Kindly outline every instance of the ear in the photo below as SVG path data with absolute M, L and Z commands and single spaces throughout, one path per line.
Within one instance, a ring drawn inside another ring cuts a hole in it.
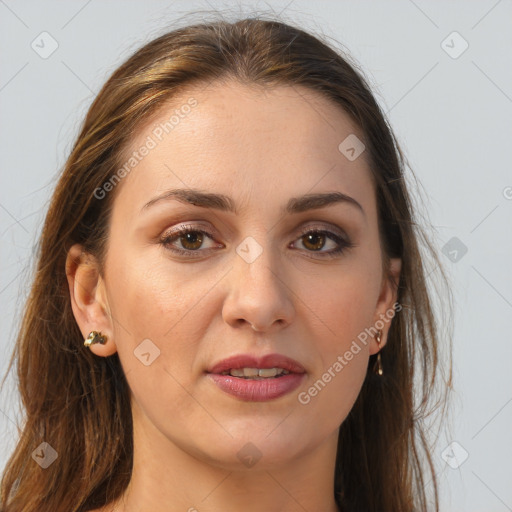
M 395 309 L 394 305 L 397 299 L 402 259 L 398 258 L 390 258 L 387 272 L 384 272 L 379 298 L 376 307 L 375 317 L 372 325 L 382 331 L 380 346 L 377 342 L 375 337 L 370 346 L 370 355 L 375 354 L 385 346 Z
M 66 260 L 66 274 L 68 282 L 73 313 L 85 341 L 91 331 L 98 331 L 107 336 L 107 340 L 104 345 L 97 343 L 89 346 L 90 351 L 99 356 L 109 356 L 116 352 L 117 348 L 113 338 L 113 324 L 108 304 L 104 280 L 100 276 L 98 263 L 95 257 L 85 252 L 80 244 L 75 244 L 69 249 Z

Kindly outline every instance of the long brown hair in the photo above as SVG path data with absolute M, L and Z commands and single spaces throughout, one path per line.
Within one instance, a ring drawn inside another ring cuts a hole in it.
M 440 329 L 427 279 L 426 256 L 431 257 L 445 283 L 447 279 L 431 241 L 421 226 L 406 183 L 407 162 L 364 76 L 343 52 L 303 30 L 274 19 L 249 18 L 231 22 L 223 20 L 196 23 L 167 32 L 142 47 L 113 73 L 92 103 L 54 192 L 41 235 L 36 272 L 9 367 L 16 361 L 19 390 L 26 414 L 16 449 L 8 461 L 1 483 L 1 512 L 82 512 L 103 506 L 121 497 L 131 477 L 133 444 L 129 389 L 117 354 L 102 359 L 83 348 L 83 339 L 72 312 L 65 270 L 66 251 L 76 242 L 104 262 L 113 192 L 100 199 L 95 191 L 111 179 L 122 164 L 121 156 L 137 129 L 167 101 L 190 85 L 232 78 L 248 84 L 305 86 L 340 106 L 361 129 L 377 194 L 380 235 L 384 256 L 403 259 L 397 297 L 402 309 L 393 319 L 385 348 L 381 352 L 384 376 L 373 374 L 374 355 L 370 357 L 367 375 L 358 399 L 340 429 L 335 475 L 335 499 L 342 510 L 404 512 L 438 510 L 437 483 L 423 419 L 445 401 L 451 378 L 451 365 L 439 388 Z M 43 470 L 31 454 L 46 442 L 57 452 L 57 460 Z M 451 296 L 445 295 L 445 307 L 451 306 Z

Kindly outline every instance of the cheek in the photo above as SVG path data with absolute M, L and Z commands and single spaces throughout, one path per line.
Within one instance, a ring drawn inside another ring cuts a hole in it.
M 379 294 L 378 274 L 371 265 L 361 259 L 353 264 L 340 266 L 339 271 L 332 272 L 320 279 L 309 279 L 303 282 L 302 296 L 306 297 L 305 303 L 304 314 L 318 319 L 318 338 L 322 346 L 321 352 L 331 355 L 336 352 L 344 351 L 349 344 L 363 332 L 372 325 Z
M 312 338 L 315 342 L 315 350 L 320 357 L 320 363 L 299 396 L 298 401 L 312 416 L 325 415 L 325 411 L 330 411 L 332 421 L 327 423 L 325 428 L 338 426 L 346 417 L 356 400 L 366 376 L 371 337 L 366 331 L 372 326 L 379 292 L 379 282 L 378 261 L 373 265 L 362 259 L 349 265 L 340 267 L 340 271 L 331 275 L 322 288 L 317 288 L 316 292 L 307 294 L 308 299 L 303 313 L 313 319 L 317 317 L 319 321 L 312 321 L 312 325 L 316 325 Z
M 135 388 L 147 382 L 151 389 L 146 390 L 154 396 L 164 392 L 162 382 L 167 383 L 166 392 L 179 394 L 179 383 L 186 387 L 192 383 L 191 370 L 211 320 L 211 315 L 215 313 L 209 293 L 225 272 L 224 268 L 207 273 L 194 270 L 194 265 L 177 266 L 176 262 L 170 262 L 159 251 L 133 251 L 129 256 L 119 251 L 110 258 L 117 263 L 109 267 L 107 288 L 111 291 L 110 296 L 118 353 L 126 373 L 133 372 L 134 377 L 140 375 L 140 381 L 134 380 Z M 148 368 L 158 368 L 160 372 L 169 372 L 163 375 L 140 373 L 146 371 L 146 366 L 137 356 L 150 352 L 149 361 L 154 360 Z
M 124 338 L 128 330 L 132 338 L 148 337 L 152 336 L 159 340 L 172 336 L 173 332 L 180 329 L 181 320 L 191 311 L 198 300 L 199 290 L 195 280 L 189 277 L 186 269 L 173 269 L 173 264 L 169 262 L 157 251 L 138 251 L 133 250 L 131 255 L 120 256 L 116 259 L 112 254 L 112 261 L 116 261 L 115 266 L 111 265 L 109 273 L 111 296 L 119 321 L 126 325 L 127 329 L 119 333 Z
M 107 285 L 111 291 L 109 298 L 112 302 L 112 310 L 118 354 L 134 400 L 137 405 L 133 412 L 149 417 L 154 424 L 158 424 L 158 418 L 166 418 L 178 410 L 181 417 L 200 423 L 206 421 L 197 405 L 187 391 L 193 383 L 191 369 L 197 352 L 201 326 L 201 308 L 194 308 L 198 301 L 198 291 L 184 273 L 171 273 L 163 262 L 151 262 L 146 258 L 139 261 L 117 259 L 115 267 L 111 267 L 108 277 L 110 281 Z

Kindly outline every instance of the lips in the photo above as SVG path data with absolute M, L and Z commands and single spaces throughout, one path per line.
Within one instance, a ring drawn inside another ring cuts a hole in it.
M 206 370 L 207 373 L 217 374 L 234 369 L 249 368 L 267 369 L 274 368 L 281 368 L 295 374 L 301 374 L 305 373 L 304 367 L 296 361 L 286 356 L 279 354 L 269 354 L 260 357 L 247 354 L 248 355 L 237 355 L 223 360 L 213 365 Z

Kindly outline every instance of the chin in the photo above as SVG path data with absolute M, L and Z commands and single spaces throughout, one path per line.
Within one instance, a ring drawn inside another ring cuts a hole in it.
M 273 417 L 271 421 L 267 420 L 258 422 L 250 421 L 239 421 L 235 426 L 226 424 L 226 429 L 233 437 L 228 434 L 206 439 L 202 442 L 201 458 L 206 459 L 209 464 L 231 471 L 239 471 L 245 469 L 258 469 L 262 470 L 274 468 L 288 464 L 298 458 L 311 447 L 322 442 L 319 432 L 312 432 L 308 434 L 299 424 L 284 424 L 288 421 L 282 421 L 286 414 L 278 418 Z

